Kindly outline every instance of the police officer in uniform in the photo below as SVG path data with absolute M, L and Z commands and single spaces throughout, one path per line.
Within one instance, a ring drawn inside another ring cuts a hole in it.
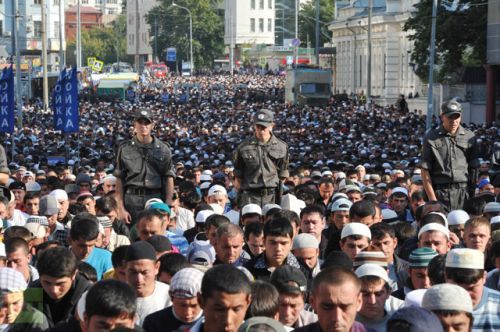
M 170 146 L 152 135 L 154 123 L 150 110 L 141 109 L 136 112 L 134 122 L 134 137 L 129 141 L 124 142 L 119 148 L 117 158 L 117 165 L 114 174 L 117 178 L 115 195 L 118 205 L 120 218 L 128 223 L 135 223 L 137 214 L 144 209 L 145 202 L 152 198 L 159 198 L 171 205 L 175 173 L 172 166 L 172 158 Z
M 280 203 L 281 180 L 288 177 L 288 148 L 287 144 L 273 135 L 272 130 L 274 123 L 273 112 L 263 109 L 256 112 L 254 119 L 254 136 L 250 139 L 245 141 L 239 145 L 234 154 L 234 162 L 235 186 L 238 190 L 238 200 L 241 207 L 250 203 L 254 203 L 262 206 L 269 203 Z
M 465 201 L 469 196 L 469 189 L 473 188 L 474 182 L 473 175 L 473 169 L 478 167 L 478 161 L 476 157 L 476 140 L 473 133 L 461 126 L 462 107 L 460 103 L 453 100 L 442 104 L 440 117 L 442 123 L 438 128 L 429 130 L 425 135 L 422 153 L 422 176 L 424 188 L 430 201 L 440 201 L 450 210 L 462 209 Z

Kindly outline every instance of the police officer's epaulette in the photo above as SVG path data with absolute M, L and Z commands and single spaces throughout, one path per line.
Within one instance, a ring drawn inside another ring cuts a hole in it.
M 273 135 L 278 142 L 284 144 L 285 146 L 289 146 L 288 145 L 285 141 L 281 139 L 276 136 Z
M 129 143 L 134 144 L 132 139 L 126 139 L 128 140 L 123 140 L 118 143 L 118 147 L 121 147 Z

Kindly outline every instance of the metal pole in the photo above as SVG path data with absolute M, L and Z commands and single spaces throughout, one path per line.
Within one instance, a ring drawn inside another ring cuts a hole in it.
M 190 61 L 191 75 L 195 74 L 194 73 L 194 67 L 193 50 L 193 46 L 192 27 L 192 16 L 190 11 L 186 8 L 189 14 L 190 32 Z
M 298 40 L 298 23 L 299 5 L 299 0 L 296 0 L 295 3 L 295 39 Z M 299 54 L 298 46 L 294 46 L 295 58 L 295 63 L 296 67 L 298 64 L 298 59 L 299 57 L 298 52 Z
M 77 45 L 76 49 L 77 53 L 76 55 L 77 65 L 77 69 L 80 69 L 82 64 L 82 54 L 81 35 L 81 24 L 80 5 L 80 0 L 78 0 L 77 5 Z
M 45 6 L 46 0 L 41 0 L 41 10 L 42 22 L 41 27 L 42 49 L 42 55 L 43 77 L 43 103 L 44 111 L 46 112 L 48 108 L 48 99 L 49 101 L 48 92 L 47 57 L 47 47 L 46 24 L 46 10 Z
M 153 63 L 157 63 L 156 59 L 158 55 L 157 50 L 157 15 L 154 15 L 154 48 L 154 52 Z
M 139 35 L 140 27 L 140 23 L 139 4 L 139 0 L 135 0 L 135 6 L 136 18 L 135 16 L 136 23 L 135 21 L 136 26 L 135 28 L 136 40 L 135 63 L 136 70 L 139 74 L 140 72 L 140 67 L 139 69 L 140 63 L 140 58 L 139 51 L 140 51 L 139 47 L 140 39 Z
M 233 32 L 234 34 L 233 25 L 233 15 L 237 14 L 233 12 L 234 8 L 233 3 L 235 2 L 231 1 L 229 3 L 230 8 L 229 12 L 230 12 L 229 18 L 230 38 L 230 75 L 232 76 L 234 72 L 234 41 Z
M 316 0 L 316 6 L 315 10 L 316 10 L 315 14 L 316 18 L 315 23 L 315 43 L 316 61 L 316 65 L 320 66 L 319 65 L 319 48 L 320 28 L 319 22 L 320 18 L 320 5 L 319 0 Z
M 65 59 L 63 47 L 63 26 L 62 22 L 64 17 L 64 13 L 63 9 L 62 0 L 59 0 L 59 51 L 59 70 L 62 70 L 65 66 Z
M 17 0 L 13 1 L 15 14 L 13 18 L 14 22 L 14 27 L 13 31 L 15 42 L 16 67 L 16 84 L 17 90 L 16 88 L 17 111 L 17 123 L 20 128 L 22 128 L 22 94 L 21 71 L 21 60 L 19 40 L 18 31 L 18 19 L 20 16 L 17 7 Z
M 172 5 L 173 6 L 178 7 L 187 11 L 189 16 L 189 24 L 190 44 L 190 65 L 191 73 L 192 75 L 194 71 L 193 52 L 193 46 L 192 27 L 192 14 L 190 10 L 186 7 L 181 6 L 173 2 Z
M 372 85 L 371 76 L 371 72 L 372 38 L 372 4 L 372 0 L 369 0 L 368 3 L 369 8 L 368 23 L 368 51 L 367 68 L 368 66 L 367 73 L 367 99 L 366 97 L 367 104 L 367 108 L 370 109 L 371 105 L 371 99 L 372 91 L 371 93 L 372 88 L 371 83 Z
M 433 0 L 432 15 L 431 37 L 431 41 L 429 67 L 429 78 L 428 99 L 428 103 L 426 125 L 427 130 L 431 129 L 432 123 L 432 117 L 434 113 L 433 104 L 433 76 L 435 57 L 435 46 L 436 26 L 437 4 L 437 0 Z

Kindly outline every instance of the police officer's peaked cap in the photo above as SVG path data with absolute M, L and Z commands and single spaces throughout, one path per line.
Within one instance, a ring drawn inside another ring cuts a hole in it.
M 254 120 L 254 124 L 259 125 L 265 126 L 266 127 L 270 126 L 273 122 L 274 120 L 274 116 L 272 112 L 266 109 L 261 109 L 255 113 Z
M 153 115 L 151 111 L 143 108 L 136 111 L 134 119 L 136 121 L 141 119 L 145 119 L 149 121 L 150 122 L 154 122 L 153 119 Z
M 457 114 L 461 115 L 462 111 L 462 107 L 460 103 L 454 100 L 451 100 L 447 102 L 442 104 L 441 108 L 442 114 L 444 114 L 446 116 Z

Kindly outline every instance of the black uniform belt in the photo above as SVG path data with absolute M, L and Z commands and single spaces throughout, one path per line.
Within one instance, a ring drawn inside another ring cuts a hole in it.
M 459 183 L 451 183 L 435 184 L 432 186 L 436 189 L 456 189 L 467 188 L 467 183 L 465 182 L 461 182 Z
M 131 188 L 127 188 L 125 192 L 126 194 L 137 195 L 142 195 L 140 196 L 147 195 L 159 194 L 161 193 L 161 189 L 160 188 L 154 189 L 147 188 L 129 187 Z
M 274 195 L 276 192 L 276 188 L 252 188 L 248 189 L 244 189 L 244 191 L 250 194 L 257 195 L 265 196 L 266 195 Z

